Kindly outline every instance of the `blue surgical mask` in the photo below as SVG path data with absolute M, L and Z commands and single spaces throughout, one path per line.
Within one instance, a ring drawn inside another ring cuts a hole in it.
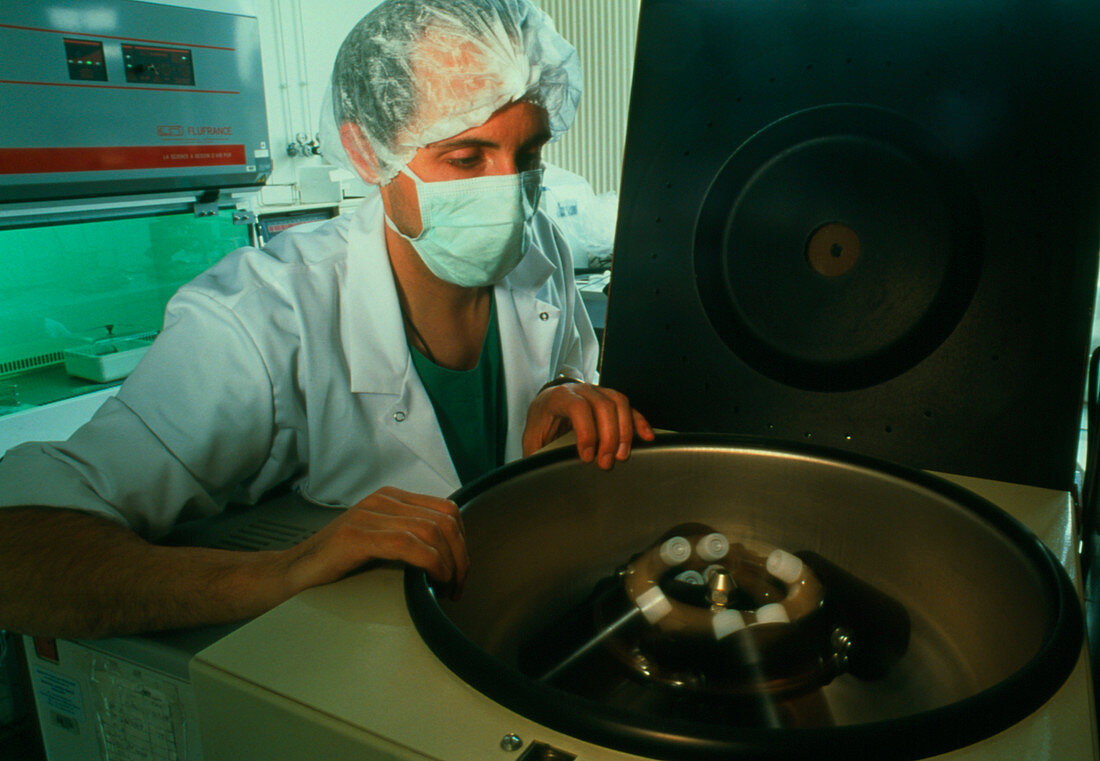
M 456 180 L 424 182 L 406 167 L 402 169 L 416 184 L 423 229 L 415 238 L 403 234 L 387 216 L 386 224 L 412 245 L 428 268 L 440 279 L 465 287 L 478 287 L 497 283 L 516 267 L 525 254 L 529 241 L 528 223 L 536 211 L 541 191 L 543 169 L 525 171 L 518 174 L 485 176 Z

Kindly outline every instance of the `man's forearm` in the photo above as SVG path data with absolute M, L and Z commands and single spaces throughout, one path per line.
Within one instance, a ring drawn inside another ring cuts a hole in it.
M 29 508 L 0 510 L 0 628 L 29 634 L 68 637 L 98 637 L 227 622 L 253 617 L 288 598 L 292 594 L 279 571 L 278 554 L 267 552 L 246 553 L 200 548 L 163 547 L 150 544 L 127 529 L 105 519 L 75 511 Z

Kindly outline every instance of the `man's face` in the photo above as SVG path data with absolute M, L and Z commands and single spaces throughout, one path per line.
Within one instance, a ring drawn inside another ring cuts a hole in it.
M 541 164 L 541 150 L 550 137 L 546 110 L 531 103 L 521 101 L 507 105 L 493 114 L 485 123 L 454 136 L 420 148 L 407 168 L 424 182 L 432 182 L 493 175 L 507 175 L 538 168 Z M 407 175 L 399 174 L 389 183 L 380 188 L 387 215 L 403 233 L 412 237 L 419 235 L 422 229 L 415 183 Z

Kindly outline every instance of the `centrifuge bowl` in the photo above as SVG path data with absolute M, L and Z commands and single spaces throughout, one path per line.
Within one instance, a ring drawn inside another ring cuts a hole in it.
M 530 719 L 595 744 L 647 757 L 671 759 L 777 758 L 801 752 L 820 758 L 849 758 L 873 751 L 876 758 L 916 759 L 965 746 L 1003 730 L 1039 708 L 1063 684 L 1077 661 L 1082 645 L 1082 618 L 1076 594 L 1064 570 L 1034 535 L 1007 514 L 971 492 L 925 473 L 840 452 L 723 435 L 664 435 L 607 473 L 577 460 L 570 449 L 550 451 L 505 467 L 458 492 L 473 567 L 460 602 L 438 598 L 421 571 L 406 574 L 406 591 L 412 617 L 425 641 L 449 668 L 485 695 Z M 530 679 L 517 668 L 518 649 L 587 595 L 595 583 L 679 522 L 703 522 L 728 535 L 819 554 L 904 605 L 913 624 L 907 651 L 884 678 L 865 682 L 845 673 L 819 691 L 832 718 L 825 724 L 790 727 L 742 726 L 736 721 L 698 721 L 597 702 Z

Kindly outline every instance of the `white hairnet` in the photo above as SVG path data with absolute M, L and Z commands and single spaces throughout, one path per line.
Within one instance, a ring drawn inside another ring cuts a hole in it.
M 497 109 L 517 100 L 530 100 L 547 110 L 552 138 L 566 131 L 574 119 L 581 90 L 581 72 L 575 49 L 557 32 L 551 18 L 528 0 L 385 0 L 354 27 L 338 51 L 322 115 L 321 136 L 322 151 L 325 158 L 354 172 L 368 182 L 383 184 L 392 179 L 420 148 L 484 123 Z M 367 144 L 349 148 L 360 161 L 351 161 L 340 139 L 339 128 L 347 122 L 358 126 Z

